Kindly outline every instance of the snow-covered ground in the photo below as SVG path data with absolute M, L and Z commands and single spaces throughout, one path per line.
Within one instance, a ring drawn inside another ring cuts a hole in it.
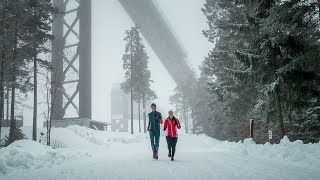
M 0 180 L 37 180 L 54 179 L 58 180 L 69 179 L 81 180 L 128 179 L 184 179 L 233 180 L 262 180 L 266 179 L 271 180 L 275 179 L 298 180 L 304 179 L 320 180 L 320 144 L 304 144 L 300 141 L 290 142 L 286 137 L 277 145 L 257 145 L 249 139 L 239 143 L 218 141 L 204 135 L 180 135 L 177 146 L 176 161 L 171 162 L 167 156 L 166 144 L 164 136 L 161 137 L 160 144 L 159 160 L 152 160 L 148 135 L 123 133 L 101 132 L 77 126 L 73 126 L 66 128 L 57 128 L 53 130 L 53 138 L 57 148 L 53 148 L 28 140 L 18 141 L 5 148 L 0 149 Z M 24 128 L 27 135 L 31 132 L 28 128 Z

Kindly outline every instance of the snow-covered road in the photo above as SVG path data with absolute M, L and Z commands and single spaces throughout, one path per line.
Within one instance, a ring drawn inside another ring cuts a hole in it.
M 7 174 L 0 174 L 0 180 L 8 180 L 12 179 L 16 180 L 55 179 L 59 180 L 66 179 L 100 180 L 109 179 L 181 179 L 185 180 L 189 179 L 232 180 L 265 180 L 283 179 L 290 180 L 300 179 L 316 180 L 320 180 L 320 144 L 314 144 L 304 145 L 300 142 L 290 142 L 285 138 L 280 145 L 257 145 L 248 139 L 243 143 L 234 143 L 218 141 L 204 135 L 181 135 L 178 140 L 176 157 L 176 161 L 171 162 L 167 156 L 166 144 L 164 136 L 161 137 L 160 144 L 159 160 L 152 160 L 148 136 L 143 134 L 137 135 L 130 135 L 126 133 L 114 133 L 100 132 L 80 127 L 75 126 L 65 129 L 55 129 L 54 133 L 56 141 L 60 141 L 60 146 L 65 147 L 54 150 L 44 146 L 39 146 L 37 155 L 29 152 L 28 148 L 19 149 L 19 147 L 30 146 L 29 141 L 19 142 L 6 149 L 1 149 L 0 152 L 8 155 L 0 155 L 0 172 L 1 170 L 1 162 L 5 170 L 2 171 Z M 19 156 L 26 161 L 31 160 L 24 168 L 18 160 Z M 8 156 L 13 155 L 10 160 L 17 164 L 8 164 Z M 11 152 L 16 148 L 15 153 Z M 28 152 L 28 155 L 22 154 Z M 50 154 L 49 159 L 47 154 Z

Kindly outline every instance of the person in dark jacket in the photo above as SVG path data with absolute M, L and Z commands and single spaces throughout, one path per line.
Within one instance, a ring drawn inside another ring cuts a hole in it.
M 150 136 L 151 145 L 153 153 L 153 157 L 154 159 L 158 159 L 159 140 L 160 134 L 160 124 L 164 123 L 163 122 L 161 113 L 156 111 L 156 104 L 153 103 L 151 106 L 152 112 L 151 111 L 148 115 L 149 120 L 148 125 L 148 129 Z
M 178 133 L 177 129 L 180 129 L 181 127 L 179 120 L 179 119 L 173 116 L 173 110 L 169 110 L 168 115 L 169 115 L 167 119 L 165 120 L 164 125 L 164 131 L 167 131 L 167 135 L 166 138 L 169 152 L 168 153 L 168 157 L 172 159 L 171 160 L 172 162 L 174 159 L 176 148 L 176 146 L 178 138 Z

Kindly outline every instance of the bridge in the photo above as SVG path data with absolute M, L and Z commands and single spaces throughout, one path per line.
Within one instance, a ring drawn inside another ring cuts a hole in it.
M 53 5 L 61 12 L 54 18 L 53 27 L 53 34 L 55 38 L 53 42 L 52 53 L 52 58 L 54 69 L 52 76 L 53 83 L 52 88 L 53 109 L 52 115 L 52 119 L 56 120 L 60 120 L 65 118 L 67 110 L 73 109 L 78 114 L 78 118 L 83 118 L 92 119 L 91 105 L 91 31 L 91 4 L 92 0 L 53 0 Z M 138 25 L 142 34 L 171 76 L 178 85 L 191 80 L 195 79 L 193 71 L 187 62 L 187 54 L 161 10 L 154 0 L 118 0 L 134 23 Z

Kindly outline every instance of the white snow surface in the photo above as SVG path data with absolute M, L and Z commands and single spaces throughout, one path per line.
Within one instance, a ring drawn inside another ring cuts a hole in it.
M 305 179 L 312 180 L 320 180 L 320 143 L 312 144 L 304 144 L 300 141 L 291 142 L 286 136 L 280 144 L 272 145 L 268 143 L 263 145 L 257 145 L 251 139 L 247 139 L 243 142 L 233 142 L 219 141 L 204 135 L 191 135 L 183 134 L 179 136 L 175 161 L 171 162 L 167 156 L 167 149 L 164 135 L 160 137 L 160 143 L 159 160 L 152 160 L 148 134 L 138 133 L 134 135 L 127 133 L 118 133 L 98 131 L 78 126 L 71 126 L 67 128 L 53 128 L 52 139 L 59 147 L 55 149 L 30 140 L 23 140 L 17 141 L 5 148 L 0 149 L 0 180 L 47 180 L 61 180 L 66 179 L 77 180 L 134 179 L 138 180 L 159 179 L 172 179 L 195 180 L 199 179 L 218 180 L 297 180 Z

